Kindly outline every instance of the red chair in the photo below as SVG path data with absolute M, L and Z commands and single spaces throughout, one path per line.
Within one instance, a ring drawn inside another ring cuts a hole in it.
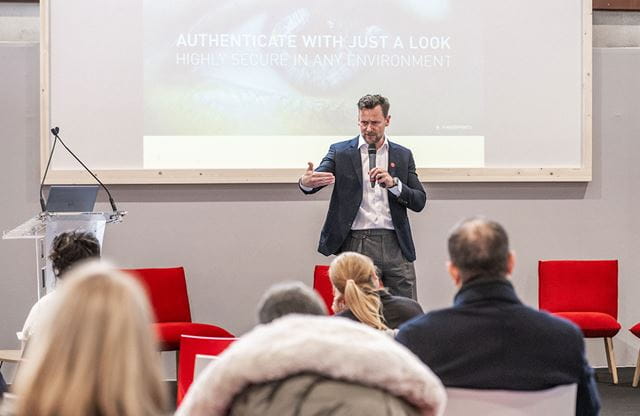
M 554 261 L 539 261 L 539 308 L 569 320 L 576 324 L 587 338 L 604 338 L 605 348 L 609 370 L 614 384 L 618 384 L 618 377 L 613 348 L 612 337 L 616 335 L 622 326 L 617 320 L 618 306 L 618 260 L 552 260 Z
M 634 374 L 632 384 L 633 387 L 637 387 L 640 380 L 640 350 L 639 352 L 638 357 Z M 635 336 L 640 338 L 640 323 L 635 324 L 630 330 Z
M 333 286 L 331 282 L 328 274 L 329 266 L 325 265 L 316 265 L 314 271 L 314 276 L 313 287 L 319 294 L 323 300 L 327 308 L 329 315 L 333 315 L 334 313 L 332 308 L 333 302 Z
M 177 406 L 179 406 L 193 381 L 194 377 L 195 363 L 197 354 L 216 356 L 222 353 L 229 345 L 237 340 L 237 338 L 218 338 L 183 335 L 181 338 L 180 351 L 180 355 L 177 378 Z
M 157 268 L 124 270 L 139 280 L 146 290 L 155 316 L 154 328 L 158 336 L 161 351 L 180 351 L 180 335 L 188 335 L 212 337 L 233 337 L 235 336 L 222 328 L 214 325 L 192 322 L 184 270 L 183 266 L 173 268 Z

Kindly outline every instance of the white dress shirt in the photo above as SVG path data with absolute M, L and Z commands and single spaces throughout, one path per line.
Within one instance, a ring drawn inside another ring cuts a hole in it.
M 360 152 L 362 165 L 362 178 L 363 194 L 362 201 L 351 228 L 353 230 L 380 229 L 394 229 L 389 207 L 387 190 L 377 184 L 372 188 L 369 178 L 368 145 L 362 136 L 359 136 L 358 147 Z M 388 171 L 388 141 L 385 135 L 383 144 L 376 152 L 376 166 Z M 398 179 L 398 185 L 388 189 L 388 191 L 397 196 L 401 195 L 402 188 L 402 184 Z M 300 188 L 306 191 L 311 191 L 313 188 L 305 186 L 299 183 Z
M 398 186 L 388 189 L 384 188 L 377 184 L 372 188 L 369 178 L 368 145 L 360 134 L 358 145 L 360 152 L 362 164 L 362 201 L 355 219 L 350 229 L 355 230 L 378 229 L 386 229 L 393 230 L 394 228 L 389 208 L 388 191 L 395 195 L 400 196 L 402 183 L 398 182 Z M 376 166 L 387 171 L 389 162 L 388 141 L 385 136 L 382 146 L 376 152 Z

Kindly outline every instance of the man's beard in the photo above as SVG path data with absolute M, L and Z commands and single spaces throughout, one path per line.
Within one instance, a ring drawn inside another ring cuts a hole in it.
M 364 135 L 365 141 L 368 143 L 373 144 L 377 144 L 383 139 L 384 135 Z

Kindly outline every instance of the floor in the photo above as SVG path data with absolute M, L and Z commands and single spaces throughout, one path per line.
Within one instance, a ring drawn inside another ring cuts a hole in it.
M 601 404 L 601 416 L 635 416 L 640 415 L 640 388 L 632 388 L 631 384 L 634 368 L 618 368 L 619 385 L 612 385 L 610 377 L 606 369 L 596 369 L 596 375 L 597 383 L 600 394 Z
M 611 379 L 606 369 L 596 369 L 596 375 L 597 383 L 600 394 L 601 402 L 602 406 L 600 416 L 636 416 L 640 415 L 640 387 L 636 388 L 631 387 L 631 382 L 634 370 L 633 368 L 619 368 L 618 372 L 619 376 L 619 385 L 612 385 Z M 169 392 L 172 392 L 171 403 L 175 404 L 175 396 L 176 386 L 175 381 L 167 381 Z

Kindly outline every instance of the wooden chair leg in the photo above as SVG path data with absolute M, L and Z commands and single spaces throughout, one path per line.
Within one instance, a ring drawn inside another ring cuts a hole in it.
M 604 339 L 607 362 L 610 374 L 612 375 L 613 384 L 618 384 L 618 377 L 617 370 L 614 353 L 613 348 L 612 337 L 605 337 Z
M 640 380 L 640 350 L 638 356 L 638 357 L 634 374 L 632 384 L 633 387 L 637 387 Z

